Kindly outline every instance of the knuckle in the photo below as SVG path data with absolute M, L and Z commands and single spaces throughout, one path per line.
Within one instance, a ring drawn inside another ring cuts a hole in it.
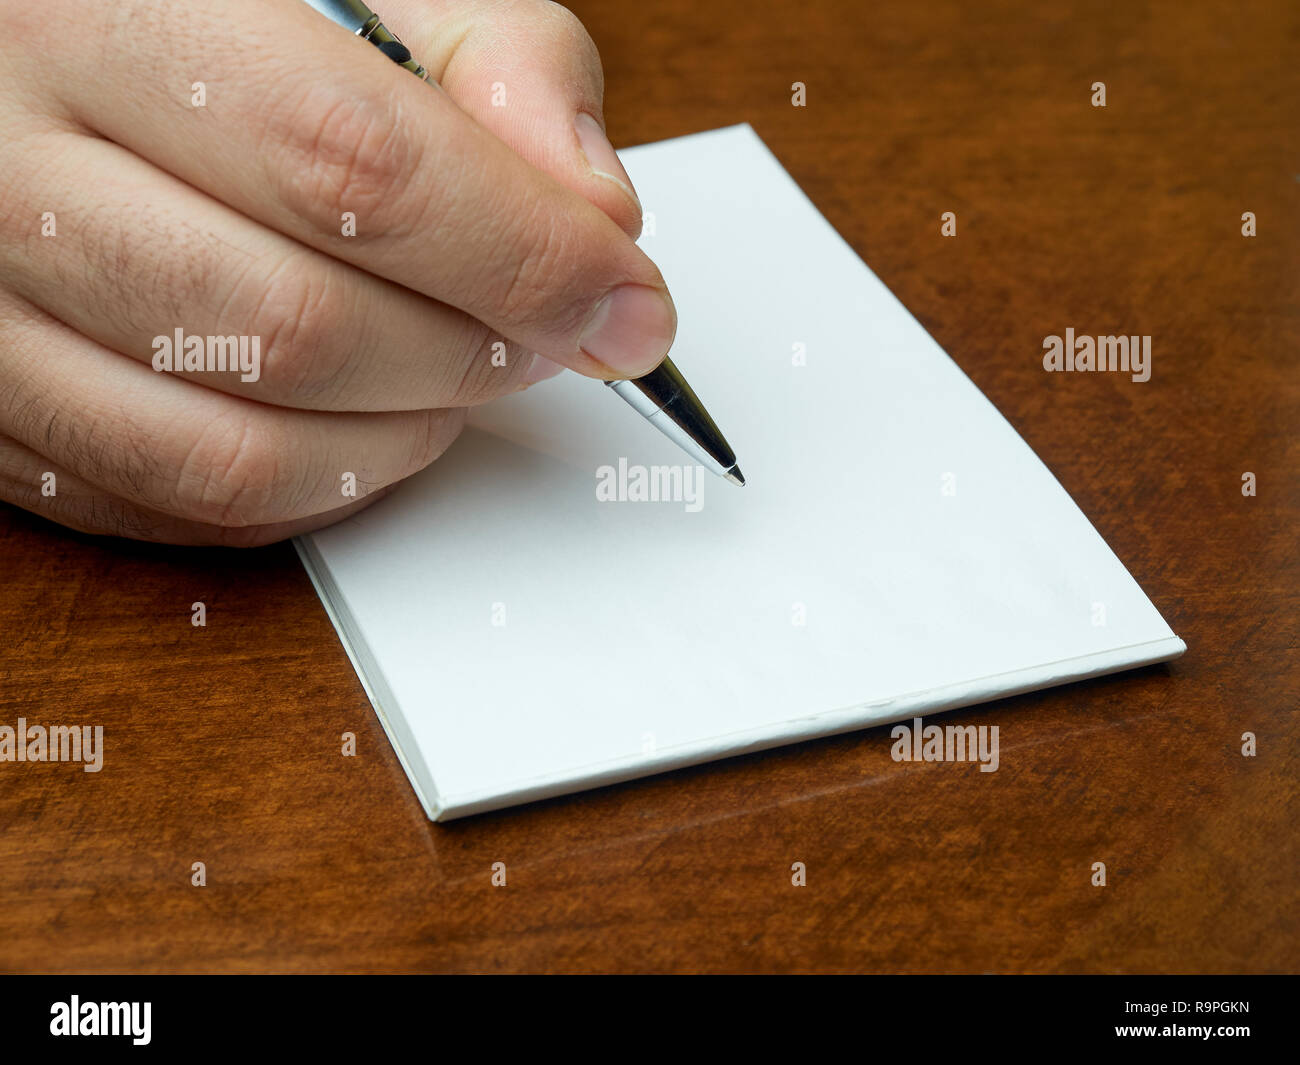
M 438 409 L 416 412 L 417 419 L 413 435 L 410 465 L 412 472 L 425 468 L 442 455 L 458 435 L 464 420 L 464 412 L 458 409 L 449 410 Z
M 347 324 L 335 295 L 336 286 L 329 272 L 315 269 L 298 257 L 284 260 L 270 275 L 257 278 L 258 291 L 250 295 L 249 335 L 258 337 L 261 356 L 260 381 L 269 394 L 298 407 L 338 393 L 348 372 L 347 345 L 339 343 L 339 333 Z
M 476 321 L 464 350 L 470 353 L 468 358 L 458 366 L 459 379 L 449 383 L 444 403 L 455 407 L 479 405 L 516 390 L 519 386 L 532 360 L 531 352 Z
M 182 463 L 176 480 L 174 506 L 185 518 L 220 526 L 243 526 L 268 522 L 281 496 L 282 462 L 274 431 L 265 424 L 242 416 L 216 419 L 200 430 Z
M 283 105 L 271 107 L 267 133 L 271 180 L 286 208 L 321 232 L 338 233 L 343 213 L 352 212 L 358 219 L 356 241 L 381 232 L 391 235 L 415 228 L 416 219 L 403 216 L 403 205 L 411 201 L 405 194 L 420 169 L 419 142 L 402 120 L 397 103 L 373 89 L 311 87 L 306 94 L 298 87 Z
M 571 239 L 563 224 L 542 210 L 530 211 L 531 223 L 517 227 L 514 247 L 510 259 L 514 266 L 503 285 L 499 301 L 499 309 L 503 319 L 513 324 L 529 327 L 550 324 L 559 316 L 567 326 L 580 317 L 577 307 L 565 304 L 562 294 L 556 292 L 556 278 L 565 279 L 578 274 L 571 262 Z

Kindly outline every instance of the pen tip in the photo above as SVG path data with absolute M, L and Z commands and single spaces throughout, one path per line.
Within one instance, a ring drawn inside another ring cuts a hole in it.
M 725 479 L 738 486 L 743 486 L 747 483 L 738 465 L 734 465 L 724 475 Z

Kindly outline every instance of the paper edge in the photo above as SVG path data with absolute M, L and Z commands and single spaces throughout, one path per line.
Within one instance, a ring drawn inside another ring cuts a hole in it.
M 330 594 L 317 567 L 328 572 L 328 566 L 316 556 L 308 535 L 291 540 L 304 567 L 373 710 L 417 797 L 429 820 L 438 822 L 444 814 L 432 773 L 419 755 L 420 748 L 399 710 L 400 722 L 393 722 L 383 708 L 385 701 L 396 706 L 397 701 L 383 680 L 383 673 L 374 663 L 367 669 L 358 650 L 354 648 L 348 625 L 334 601 L 342 595 Z M 407 748 L 415 751 L 415 759 L 408 758 Z M 372 677 L 377 679 L 372 687 Z
M 441 798 L 434 821 L 445 821 L 590 789 L 813 739 L 871 728 L 906 719 L 979 704 L 1176 659 L 1186 651 L 1186 643 L 1174 634 L 1160 639 L 900 696 L 882 703 L 865 704 L 716 737 L 653 756 L 631 756 L 575 774 L 571 769 L 502 789 L 497 788 Z

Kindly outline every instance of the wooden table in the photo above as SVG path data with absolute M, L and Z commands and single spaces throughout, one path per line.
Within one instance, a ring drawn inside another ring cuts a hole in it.
M 303 570 L 288 544 L 250 552 L 168 549 L 72 534 L 12 508 L 0 511 L 0 722 L 103 723 L 109 754 L 98 775 L 71 765 L 0 764 L 0 970 L 174 971 L 475 970 L 1295 971 L 1300 965 L 1296 649 L 1300 299 L 1300 11 L 1291 2 L 1062 4 L 651 0 L 631 6 L 585 0 L 577 7 L 605 56 L 611 137 L 626 145 L 749 120 L 822 211 L 1044 459 L 1190 648 L 1176 663 L 957 712 L 950 721 L 1001 726 L 1001 769 L 982 775 L 971 765 L 893 763 L 887 729 L 874 729 L 437 827 L 426 821 Z M 1045 374 L 1042 339 L 1070 327 L 1082 334 L 1151 334 L 1154 374 L 1144 385 L 1115 374 Z M 359 757 L 339 757 L 343 732 L 357 734 Z M 191 603 L 207 603 L 207 628 L 190 625 Z M 943 211 L 956 212 L 958 236 L 940 236 Z M 792 862 L 807 863 L 807 887 L 791 886 Z M 190 886 L 193 862 L 206 863 L 207 887 Z M 508 864 L 507 888 L 489 882 L 496 861 Z M 791 106 L 793 82 L 805 82 L 807 107 Z M 1091 886 L 1095 861 L 1107 863 L 1108 885 Z M 1257 735 L 1258 755 L 1242 757 L 1242 733 Z M 1244 211 L 1256 214 L 1258 236 L 1241 235 Z M 1256 474 L 1257 495 L 1242 495 L 1242 473 Z M 1096 81 L 1106 83 L 1106 107 L 1091 106 Z

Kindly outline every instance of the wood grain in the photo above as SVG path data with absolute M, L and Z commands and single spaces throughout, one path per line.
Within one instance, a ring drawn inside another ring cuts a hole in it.
M 1001 769 L 893 763 L 886 729 L 829 739 L 442 826 L 427 823 L 290 546 L 246 552 L 169 549 L 77 535 L 10 508 L 0 511 L 0 722 L 102 723 L 108 758 L 98 775 L 67 765 L 0 764 L 0 970 L 51 971 L 1294 971 L 1300 967 L 1296 629 L 1300 357 L 1300 9 L 1286 2 L 1093 4 L 650 0 L 634 5 L 576 4 L 605 58 L 610 135 L 627 145 L 748 120 L 834 225 L 1036 449 L 1190 648 L 1176 663 L 957 712 L 952 720 L 1001 727 Z M 1153 378 L 1043 373 L 1042 338 L 1065 330 L 1152 335 Z M 359 757 L 339 757 L 342 732 L 357 733 Z M 958 237 L 940 237 L 940 213 L 957 214 Z M 791 862 L 807 863 L 808 887 L 791 887 Z M 207 602 L 207 628 L 189 624 L 193 601 Z M 1090 886 L 1092 862 L 1107 862 L 1108 886 Z M 1241 212 L 1256 212 L 1258 237 L 1241 236 Z M 1089 105 L 1092 82 L 1107 83 L 1107 107 Z M 208 886 L 190 886 L 192 862 L 206 862 Z M 792 82 L 807 83 L 807 107 L 791 107 Z M 495 861 L 507 863 L 508 887 L 490 886 Z M 1257 474 L 1258 496 L 1241 495 L 1242 472 Z M 1245 731 L 1258 735 L 1258 756 L 1240 754 Z

